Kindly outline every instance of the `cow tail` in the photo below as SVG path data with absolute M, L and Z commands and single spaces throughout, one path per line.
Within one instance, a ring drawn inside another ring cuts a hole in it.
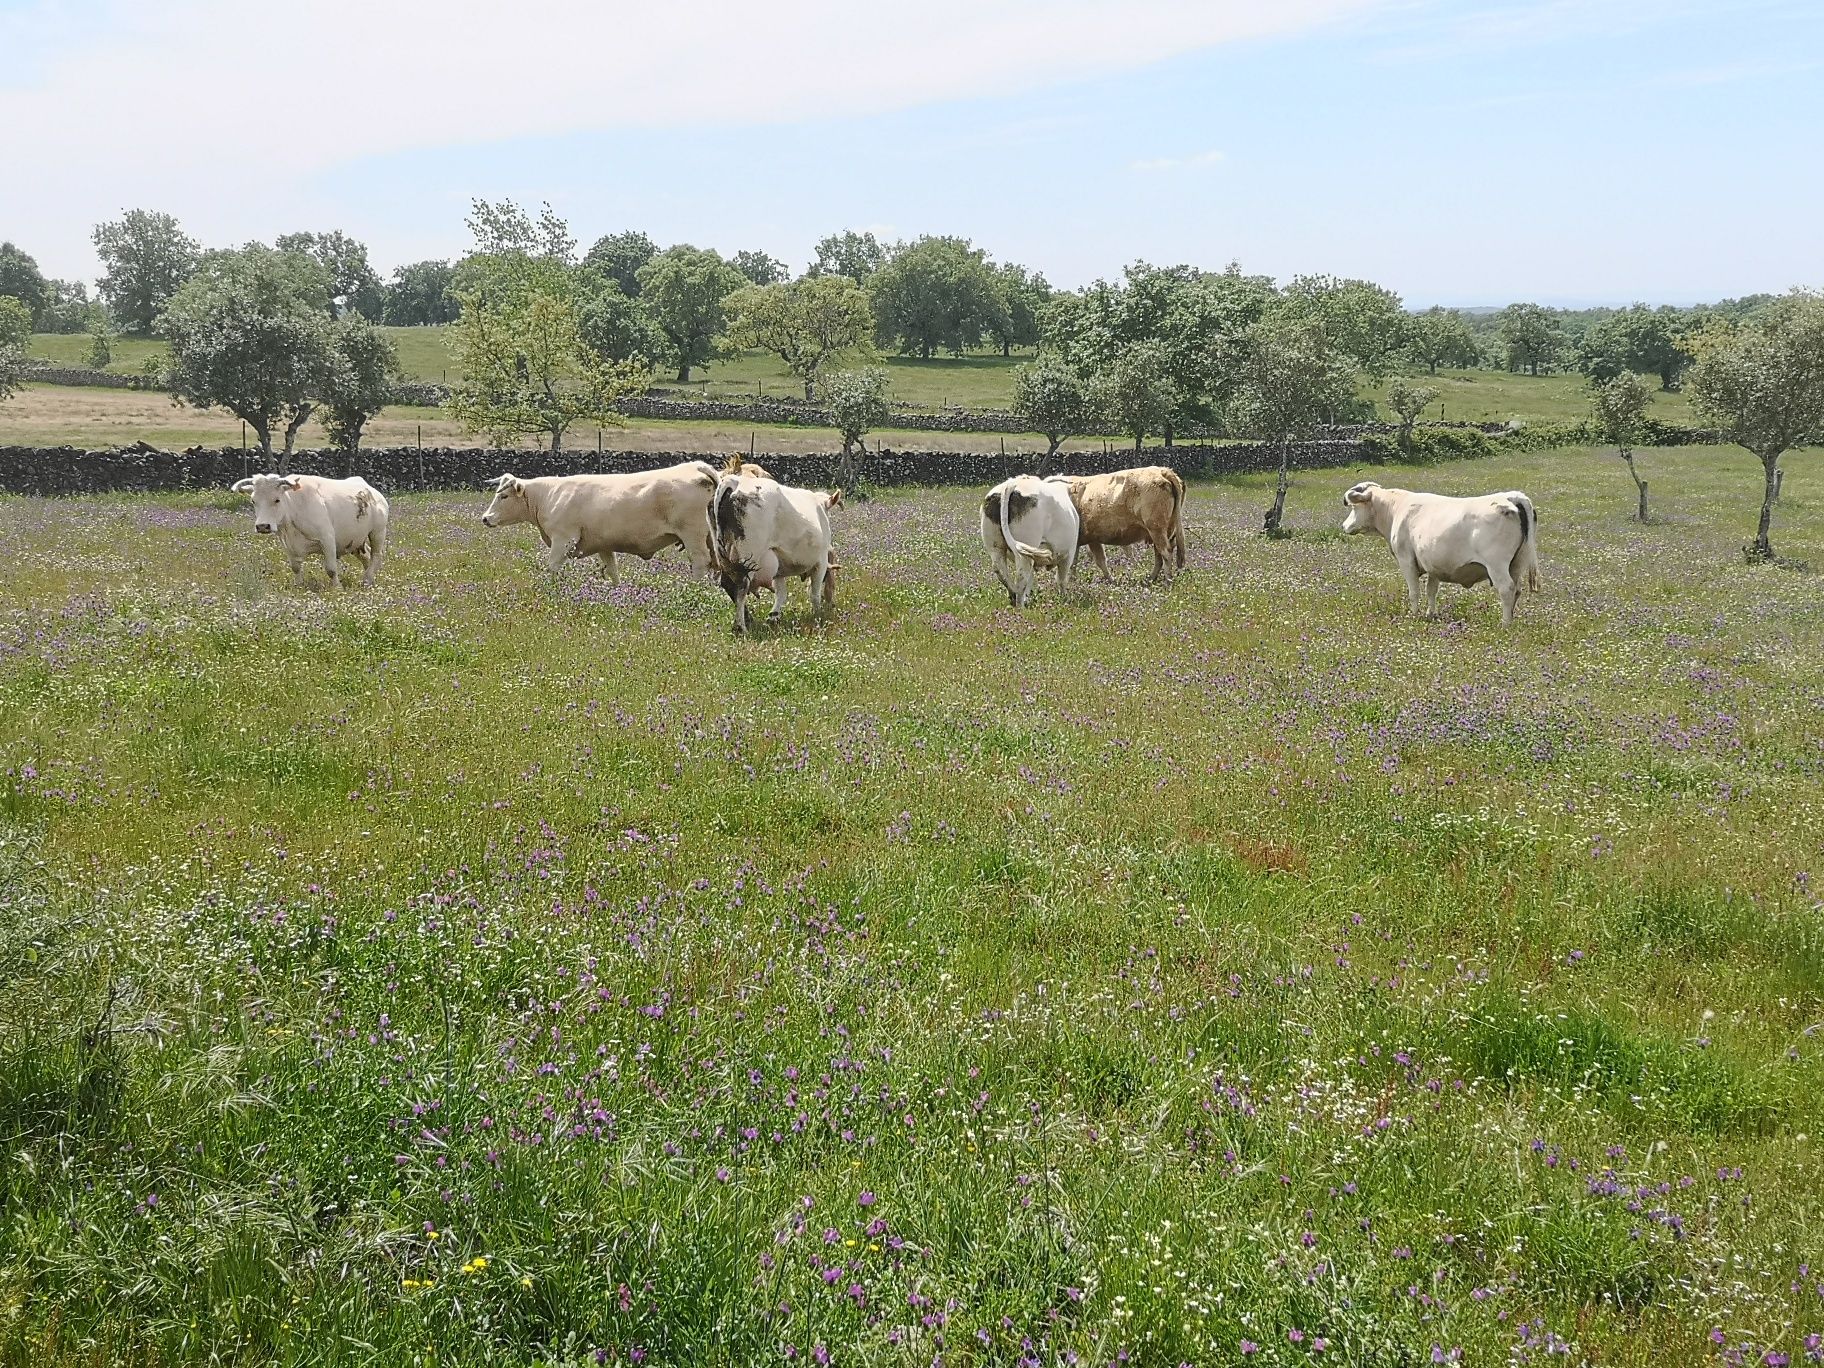
M 1186 565 L 1187 553 L 1183 523 L 1183 507 L 1186 496 L 1186 486 L 1181 476 L 1175 471 L 1169 471 L 1174 504 L 1170 531 L 1175 548 L 1175 565 L 1181 569 Z
M 1003 539 L 1011 552 L 1017 557 L 1025 557 L 1032 560 L 1036 567 L 1049 568 L 1057 563 L 1051 553 L 1040 547 L 1031 546 L 1015 538 L 1011 530 L 1009 513 L 1012 491 L 1011 482 L 1002 496 L 1000 507 L 1000 520 Z
M 1510 576 L 1517 585 L 1523 584 L 1530 592 L 1539 592 L 1542 584 L 1538 560 L 1537 543 L 1537 514 L 1529 495 L 1512 490 L 1506 496 L 1517 510 L 1521 525 L 1521 543 L 1510 565 Z
M 734 490 L 732 482 L 718 480 L 711 496 L 707 511 L 710 553 L 713 567 L 719 569 L 727 563 L 720 532 L 721 506 L 725 499 L 732 497 Z

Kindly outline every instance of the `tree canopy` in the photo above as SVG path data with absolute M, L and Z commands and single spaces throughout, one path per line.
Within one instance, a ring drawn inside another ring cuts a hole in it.
M 1101 393 L 1095 381 L 1062 357 L 1047 352 L 1032 363 L 1014 368 L 1011 411 L 1048 440 L 1044 469 L 1049 470 L 1064 439 L 1097 429 L 1101 418 Z
M 863 285 L 885 264 L 888 253 L 872 232 L 846 231 L 840 234 L 827 235 L 816 244 L 814 260 L 807 269 L 806 275 L 843 275 Z
M 1322 275 L 1296 276 L 1283 290 L 1278 310 L 1286 317 L 1310 323 L 1322 331 L 1330 347 L 1343 356 L 1367 378 L 1377 381 L 1386 377 L 1410 342 L 1410 319 L 1396 293 L 1367 281 Z
M 350 451 L 358 449 L 365 424 L 389 402 L 398 378 L 398 352 L 389 338 L 358 313 L 349 313 L 329 328 L 327 361 L 319 392 L 325 431 L 335 447 Z
M 105 271 L 98 285 L 117 325 L 127 334 L 152 335 L 161 311 L 195 270 L 201 255 L 197 243 L 183 232 L 176 219 L 167 214 L 137 209 L 126 211 L 120 219 L 96 226 L 91 237 Z
M 0 242 L 0 297 L 11 297 L 19 301 L 34 324 L 49 302 L 49 287 L 34 258 L 11 242 Z
M 1558 321 L 1550 311 L 1535 303 L 1516 303 L 1508 306 L 1500 315 L 1499 338 L 1506 351 L 1508 369 L 1515 371 L 1524 369 L 1536 377 L 1542 367 L 1549 367 L 1558 360 L 1564 345 L 1564 333 Z
M 10 398 L 17 388 L 25 372 L 25 348 L 32 329 L 32 319 L 23 301 L 14 296 L 0 294 L 0 403 Z
M 1466 368 L 1474 365 L 1479 358 L 1479 349 L 1461 314 L 1454 310 L 1434 307 L 1412 317 L 1408 325 L 1408 349 L 1411 356 L 1435 375 L 1439 367 Z
M 637 298 L 640 293 L 638 271 L 658 254 L 657 244 L 643 232 L 630 230 L 601 236 L 583 257 L 583 266 L 612 280 L 628 298 Z
M 928 360 L 941 349 L 957 356 L 980 343 L 1001 309 L 1000 290 L 985 253 L 963 238 L 927 236 L 897 247 L 867 282 L 875 317 L 877 341 L 883 346 Z
M 743 250 L 735 253 L 729 263 L 752 284 L 763 286 L 785 282 L 789 277 L 789 269 L 784 262 L 763 251 L 753 250 Z
M 838 356 L 867 352 L 875 326 L 867 292 L 844 275 L 829 275 L 767 286 L 749 285 L 730 294 L 724 302 L 727 321 L 726 343 L 733 349 L 762 349 L 779 357 L 789 372 L 802 382 L 806 400 L 815 399 L 817 378 Z
M 641 300 L 653 322 L 667 342 L 667 361 L 676 368 L 678 382 L 688 383 L 693 369 L 718 355 L 717 340 L 725 330 L 724 299 L 748 282 L 713 249 L 700 249 L 686 244 L 674 246 L 656 256 L 637 272 Z
M 1243 360 L 1229 407 L 1231 426 L 1240 433 L 1280 446 L 1275 502 L 1265 516 L 1264 530 L 1271 536 L 1281 535 L 1285 496 L 1288 488 L 1291 442 L 1311 435 L 1328 417 L 1353 399 L 1359 375 L 1352 357 L 1340 347 L 1322 319 L 1294 314 L 1272 317 L 1252 327 L 1244 338 Z
M 353 311 L 370 320 L 380 319 L 384 300 L 381 282 L 369 263 L 366 246 L 339 230 L 324 233 L 302 232 L 280 235 L 274 244 L 281 250 L 301 253 L 316 261 L 323 269 L 329 284 L 329 308 L 332 319 Z
M 1751 559 L 1769 560 L 1774 554 L 1770 536 L 1771 511 L 1779 490 L 1778 460 L 1788 450 L 1824 439 L 1824 295 L 1795 290 L 1743 323 L 1718 317 L 1690 339 L 1696 359 L 1688 374 L 1687 385 L 1698 414 L 1729 440 L 1751 451 L 1764 464 L 1764 491 L 1756 538 L 1748 549 Z
M 454 280 L 454 270 L 447 260 L 425 260 L 395 268 L 391 280 L 385 290 L 382 320 L 391 326 L 422 326 L 450 323 L 457 317 L 458 307 L 451 290 Z
M 535 222 L 509 201 L 495 205 L 477 200 L 470 224 L 478 248 L 458 268 L 455 290 L 461 311 L 450 341 L 462 369 L 462 380 L 454 387 L 449 407 L 471 430 L 487 433 L 499 442 L 528 433 L 548 434 L 553 452 L 561 449 L 563 434 L 579 420 L 618 426 L 617 400 L 645 385 L 649 372 L 643 362 L 607 358 L 585 339 L 582 323 L 587 273 L 569 261 L 574 244 L 567 227 L 547 206 Z
M 200 408 L 226 407 L 253 428 L 263 452 L 271 453 L 274 429 L 283 424 L 286 454 L 321 394 L 329 363 L 328 281 L 320 266 L 308 257 L 255 243 L 239 250 L 209 252 L 155 322 L 171 343 L 166 383 L 173 396 Z
M 823 402 L 832 422 L 838 430 L 842 443 L 840 470 L 844 488 L 852 490 L 857 486 L 859 473 L 854 451 L 867 433 L 885 422 L 889 414 L 889 381 L 886 371 L 878 366 L 855 369 L 834 371 L 826 377 L 823 387 Z

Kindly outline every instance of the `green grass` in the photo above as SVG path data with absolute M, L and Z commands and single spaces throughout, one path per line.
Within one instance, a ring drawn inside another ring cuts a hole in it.
M 974 489 L 889 494 L 836 517 L 845 574 L 835 614 L 811 623 L 794 589 L 784 626 L 731 640 L 726 599 L 666 554 L 611 588 L 576 567 L 549 582 L 528 529 L 481 529 L 478 495 L 396 497 L 393 558 L 372 591 L 297 590 L 231 495 L 0 504 L 0 1360 L 43 1363 L 746 1363 L 762 1361 L 1013 1363 L 1111 1363 L 1294 1363 L 1558 1362 L 1715 1363 L 1714 1328 L 1751 1363 L 1824 1332 L 1824 1060 L 1823 601 L 1815 572 L 1742 563 L 1757 481 L 1740 452 L 1654 452 L 1659 522 L 1631 524 L 1632 487 L 1600 453 L 1565 451 L 1376 477 L 1454 491 L 1523 486 L 1540 506 L 1546 588 L 1505 632 L 1487 590 L 1448 592 L 1441 622 L 1409 620 L 1386 548 L 1335 534 L 1351 469 L 1296 476 L 1285 541 L 1257 537 L 1265 480 L 1195 487 L 1188 572 L 1170 588 L 1124 578 L 1014 614 L 982 562 Z M 1795 455 L 1774 537 L 1789 560 L 1824 564 L 1818 457 Z
M 1578 374 L 1564 373 L 1536 377 L 1491 370 L 1442 371 L 1433 377 L 1420 372 L 1413 377 L 1418 383 L 1434 386 L 1441 392 L 1425 416 L 1432 419 L 1505 422 L 1516 418 L 1534 422 L 1568 422 L 1586 419 L 1591 415 L 1587 377 Z M 1689 424 L 1697 421 L 1684 392 L 1659 392 L 1655 380 L 1649 414 L 1657 420 Z M 1372 393 L 1382 417 L 1390 417 L 1382 393 Z
M 87 334 L 33 334 L 29 340 L 27 351 L 29 355 L 61 366 L 86 367 L 93 339 Z M 116 337 L 110 343 L 112 358 L 106 370 L 122 374 L 138 374 L 147 360 L 153 356 L 163 357 L 168 353 L 165 342 L 146 338 Z

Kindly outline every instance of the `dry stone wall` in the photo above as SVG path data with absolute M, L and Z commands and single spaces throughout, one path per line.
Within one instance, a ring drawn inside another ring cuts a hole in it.
M 234 448 L 164 451 L 143 446 L 107 451 L 64 447 L 0 447 L 0 492 L 31 496 L 167 492 L 222 488 L 269 465 L 256 453 Z M 352 452 L 316 450 L 293 453 L 291 470 L 334 476 L 361 475 L 386 492 L 481 489 L 506 469 L 525 477 L 593 472 L 609 473 L 652 469 L 687 461 L 722 461 L 698 453 L 505 451 L 488 448 L 375 447 Z M 876 486 L 989 485 L 1033 467 L 1036 458 L 1030 453 L 968 453 L 871 450 L 863 461 L 864 479 Z M 1143 464 L 1168 464 L 1190 478 L 1276 469 L 1278 448 L 1263 443 L 1067 453 L 1060 464 L 1071 473 L 1091 474 Z M 833 454 L 767 454 L 758 458 L 782 481 L 811 488 L 837 484 L 837 455 Z M 1373 459 L 1362 442 L 1350 440 L 1305 442 L 1292 448 L 1292 464 L 1297 468 L 1335 467 Z

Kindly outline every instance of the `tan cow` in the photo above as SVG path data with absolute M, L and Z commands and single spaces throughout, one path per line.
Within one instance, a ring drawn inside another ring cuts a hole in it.
M 647 560 L 668 547 L 683 547 L 694 570 L 712 568 L 706 517 L 718 474 L 708 462 L 692 461 L 656 470 L 617 474 L 585 474 L 522 479 L 510 474 L 502 475 L 481 522 L 491 528 L 526 523 L 533 525 L 547 548 L 545 559 L 548 570 L 555 574 L 568 557 L 598 557 L 609 580 L 616 581 L 615 553 L 630 553 Z
M 1149 544 L 1154 552 L 1153 582 L 1173 574 L 1187 562 L 1182 513 L 1186 486 L 1176 471 L 1157 465 L 1090 476 L 1057 475 L 1047 479 L 1065 485 L 1082 524 L 1079 553 L 1086 549 L 1106 582 L 1111 579 L 1102 547 Z
M 725 474 L 743 475 L 751 478 L 768 479 L 777 479 L 763 467 L 748 460 L 736 453 L 728 456 L 722 469 Z

